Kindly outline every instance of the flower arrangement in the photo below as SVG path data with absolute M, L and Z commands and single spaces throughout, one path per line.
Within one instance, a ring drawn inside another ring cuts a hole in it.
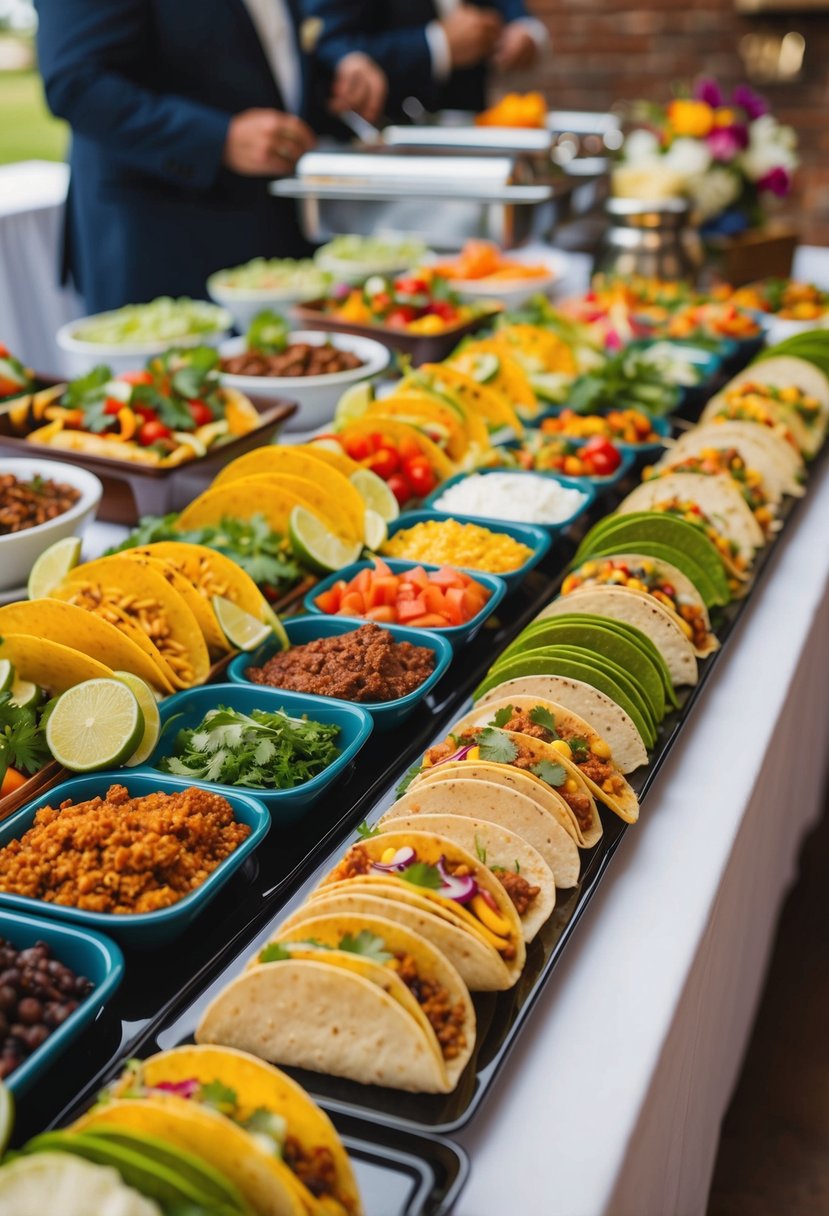
M 664 107 L 640 102 L 634 112 L 634 128 L 627 134 L 621 153 L 621 162 L 614 173 L 614 192 L 623 196 L 652 199 L 687 196 L 701 217 L 704 233 L 733 235 L 762 223 L 764 202 L 771 196 L 783 197 L 789 192 L 792 174 L 798 163 L 796 152 L 797 136 L 792 128 L 781 124 L 770 114 L 766 101 L 746 85 L 738 85 L 727 99 L 717 80 L 701 79 L 690 96 L 677 97 Z

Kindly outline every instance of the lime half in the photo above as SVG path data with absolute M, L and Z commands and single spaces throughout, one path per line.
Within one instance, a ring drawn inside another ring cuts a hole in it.
M 365 512 L 365 546 L 376 553 L 389 537 L 386 522 L 380 514 L 368 508 Z
M 0 692 L 4 692 L 11 689 L 15 676 L 14 668 L 11 662 L 7 658 L 0 660 Z
M 11 684 L 11 703 L 20 708 L 33 708 L 40 702 L 42 695 L 42 689 L 35 683 L 15 678 Z
M 335 427 L 339 428 L 344 426 L 349 422 L 362 418 L 370 404 L 374 401 L 375 397 L 373 385 L 368 381 L 363 381 L 349 387 L 340 398 L 336 406 L 334 418 Z
M 280 618 L 267 602 L 266 600 L 263 605 L 263 610 L 265 619 L 270 626 L 272 632 L 278 643 L 281 650 L 289 650 L 291 645 L 290 640 L 283 624 Z
M 114 676 L 129 687 L 139 704 L 143 718 L 143 736 L 137 748 L 125 763 L 131 767 L 143 763 L 154 751 L 161 733 L 161 723 L 155 693 L 145 681 L 133 673 L 124 671 L 114 671 Z
M 289 522 L 289 533 L 292 547 L 299 561 L 318 572 L 330 573 L 357 560 L 360 556 L 363 546 L 361 542 L 347 542 L 332 534 L 320 520 L 304 507 L 295 506 L 292 510 Z
M 15 1115 L 14 1098 L 11 1090 L 0 1080 L 0 1158 L 4 1154 L 10 1140 L 14 1125 Z
M 391 522 L 398 518 L 400 512 L 399 505 L 395 496 L 389 488 L 386 482 L 371 470 L 362 468 L 355 471 L 350 477 L 352 483 L 358 491 L 363 499 L 366 507 L 377 513 L 384 521 Z
M 30 572 L 27 589 L 29 598 L 33 600 L 49 596 L 52 591 L 63 582 L 67 574 L 79 564 L 81 549 L 81 539 L 73 536 L 61 539 L 45 550 L 36 560 Z
M 141 743 L 144 735 L 143 715 L 135 693 L 118 678 L 96 678 L 77 684 L 60 695 L 49 717 L 46 728 L 46 740 L 53 757 L 71 771 L 84 772 L 122 764 L 129 760 Z
M 215 595 L 212 598 L 212 606 L 219 624 L 227 639 L 234 648 L 244 651 L 249 651 L 254 649 L 271 636 L 272 632 L 271 625 L 250 614 L 226 597 Z

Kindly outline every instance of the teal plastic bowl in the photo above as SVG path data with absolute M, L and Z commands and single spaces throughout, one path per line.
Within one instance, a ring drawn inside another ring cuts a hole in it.
M 451 662 L 453 652 L 451 644 L 437 632 L 394 625 L 382 625 L 383 629 L 390 633 L 396 642 L 406 642 L 431 649 L 434 654 L 434 670 L 420 687 L 403 697 L 383 702 L 352 702 L 338 698 L 324 697 L 320 699 L 335 705 L 358 706 L 369 712 L 376 728 L 381 731 L 393 729 L 406 720 L 442 676 Z M 354 618 L 313 615 L 283 621 L 291 645 L 302 645 L 323 637 L 337 636 L 354 631 L 367 622 Z M 238 655 L 229 665 L 228 676 L 231 681 L 249 688 L 269 687 L 253 684 L 247 677 L 247 669 L 262 666 L 278 649 L 276 641 L 268 641 L 253 652 Z
M 511 523 L 497 524 L 498 531 L 533 549 L 533 553 L 521 566 L 512 571 L 499 573 L 497 577 L 501 578 L 506 584 L 509 591 L 515 590 L 525 577 L 545 556 L 551 545 L 551 537 L 548 531 L 534 525 Z M 482 526 L 481 520 L 470 516 L 428 509 L 404 512 L 394 521 L 388 525 L 389 538 L 405 528 L 412 527 L 418 523 L 433 520 L 440 521 L 454 519 L 461 523 L 469 523 Z
M 578 484 L 584 484 L 590 486 L 599 496 L 603 491 L 613 488 L 624 477 L 628 474 L 635 460 L 635 452 L 630 448 L 614 442 L 614 446 L 618 448 L 621 458 L 620 466 L 609 476 L 585 476 L 572 479 Z M 509 450 L 519 450 L 522 446 L 519 441 L 511 441 L 501 445 Z M 587 439 L 573 438 L 568 437 L 568 441 L 576 447 L 584 446 L 588 441 Z M 516 471 L 510 466 L 500 466 L 507 471 Z M 531 525 L 511 525 L 515 527 L 528 527 Z M 544 470 L 527 470 L 537 472 L 544 472 Z
M 95 1017 L 119 986 L 124 976 L 124 961 L 121 949 L 112 941 L 98 933 L 27 914 L 0 909 L 0 936 L 20 950 L 42 940 L 50 947 L 56 959 L 93 983 L 93 990 L 49 1037 L 43 1045 L 35 1050 L 5 1081 L 17 1098 L 54 1065 L 57 1058 Z
M 506 584 L 502 578 L 468 569 L 462 570 L 490 591 L 489 599 L 479 613 L 464 625 L 432 629 L 413 628 L 413 632 L 419 637 L 427 635 L 437 635 L 447 640 L 455 648 L 470 641 L 504 598 L 507 590 Z M 333 615 L 324 613 L 315 604 L 316 597 L 328 590 L 340 579 L 347 582 L 365 568 L 373 568 L 374 562 L 370 559 L 363 559 L 347 566 L 327 577 L 306 594 L 303 605 L 308 613 L 333 619 L 349 619 L 363 623 L 361 618 L 338 618 Z M 427 570 L 439 569 L 439 565 L 383 558 L 393 572 L 397 573 L 420 566 Z
M 269 810 L 257 799 L 230 787 L 214 786 L 231 804 L 235 818 L 251 828 L 249 836 L 208 877 L 199 887 L 172 906 L 145 913 L 127 914 L 101 913 L 0 892 L 0 911 L 11 910 L 55 919 L 83 929 L 90 928 L 109 934 L 128 946 L 151 948 L 184 932 L 239 868 L 268 832 L 271 821 Z M 134 798 L 160 791 L 169 793 L 200 784 L 141 768 L 133 770 L 110 770 L 73 778 L 62 783 L 40 796 L 0 825 L 0 847 L 21 836 L 31 827 L 37 810 L 46 805 L 56 807 L 63 801 L 82 802 L 104 794 L 111 784 L 123 784 Z
M 578 491 L 583 497 L 582 501 L 570 515 L 559 523 L 551 524 L 532 524 L 553 535 L 567 528 L 594 503 L 596 495 L 592 486 L 584 484 L 584 479 L 576 479 L 546 471 L 534 471 L 517 469 L 485 468 L 474 471 L 482 476 L 506 471 L 519 477 L 527 477 L 536 476 L 556 481 L 566 488 Z M 436 504 L 444 491 L 465 479 L 470 474 L 460 473 L 444 481 L 425 501 L 424 505 L 433 510 L 440 511 L 445 510 Z M 486 526 L 499 527 L 508 522 L 493 516 L 473 516 L 468 514 L 464 517 Z
M 340 733 L 334 741 L 341 753 L 324 771 L 296 788 L 282 790 L 262 789 L 201 781 L 160 773 L 164 778 L 187 784 L 203 785 L 225 796 L 231 801 L 234 795 L 244 794 L 262 804 L 282 825 L 298 821 L 312 804 L 347 767 L 367 740 L 373 728 L 372 716 L 361 707 L 329 698 L 302 694 L 245 683 L 214 684 L 185 690 L 165 699 L 159 706 L 163 733 L 155 750 L 146 763 L 146 768 L 155 769 L 162 757 L 170 754 L 175 734 L 181 729 L 191 729 L 201 722 L 208 711 L 223 704 L 246 714 L 257 708 L 272 712 L 283 710 L 291 716 L 309 718 L 339 727 Z M 169 729 L 164 729 L 171 719 L 176 719 Z

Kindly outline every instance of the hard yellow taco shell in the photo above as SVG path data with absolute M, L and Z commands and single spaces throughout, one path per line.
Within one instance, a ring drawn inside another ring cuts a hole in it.
M 78 650 L 54 641 L 47 637 L 34 637 L 29 634 L 4 633 L 0 639 L 0 660 L 6 659 L 11 662 L 18 677 L 35 683 L 53 695 L 63 692 L 88 679 L 113 677 L 112 669 Z
M 337 504 L 325 492 L 305 479 L 282 474 L 276 475 L 261 474 L 251 476 L 209 489 L 193 501 L 179 516 L 176 526 L 184 531 L 212 524 L 219 524 L 224 517 L 247 520 L 256 515 L 262 515 L 272 530 L 281 535 L 288 535 L 291 512 L 296 505 L 304 506 L 335 534 L 353 540 L 362 540 L 362 534 L 357 535 L 347 520 L 337 513 Z

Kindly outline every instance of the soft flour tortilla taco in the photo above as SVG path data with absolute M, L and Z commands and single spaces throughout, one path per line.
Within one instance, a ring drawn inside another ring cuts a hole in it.
M 556 888 L 572 888 L 577 884 L 580 871 L 580 858 L 575 840 L 548 811 L 526 793 L 513 786 L 498 783 L 491 771 L 480 777 L 472 775 L 476 766 L 469 764 L 470 776 L 444 777 L 443 781 L 416 781 L 384 814 L 381 825 L 397 817 L 408 818 L 412 829 L 416 829 L 415 816 L 451 816 L 482 820 L 497 825 L 522 839 L 537 852 L 549 868 Z
M 147 560 L 137 561 L 122 555 L 115 555 L 84 564 L 75 568 L 58 587 L 49 592 L 51 597 L 77 605 L 111 623 L 140 645 L 168 676 L 174 687 L 182 688 L 205 682 L 209 672 L 210 662 L 207 647 L 196 617 L 186 601 L 165 575 L 169 572 L 157 568 Z
M 246 968 L 211 1004 L 198 1027 L 197 1040 L 235 1044 L 275 1062 L 349 1078 L 355 1081 L 418 1092 L 449 1093 L 455 1088 L 475 1045 L 475 1013 L 467 987 L 446 957 L 413 929 L 389 918 L 352 911 L 331 913 L 310 904 L 277 931 Z
M 226 517 L 248 520 L 255 515 L 262 515 L 272 530 L 281 535 L 288 535 L 290 516 L 294 506 L 303 506 L 325 524 L 333 534 L 351 541 L 363 540 L 363 526 L 358 531 L 352 520 L 340 512 L 336 499 L 322 486 L 317 485 L 305 478 L 280 473 L 252 475 L 209 488 L 180 513 L 176 526 L 184 531 L 218 523 Z
M 508 987 L 518 979 L 525 960 L 523 933 L 517 912 L 502 886 L 485 865 L 452 841 L 424 832 L 395 832 L 366 838 L 351 846 L 342 860 L 320 883 L 316 893 L 323 895 L 340 885 L 345 889 L 380 890 L 390 898 L 414 895 L 419 905 L 440 915 L 487 945 L 492 950 L 493 980 L 498 977 L 502 986 Z
M 544 743 L 528 735 L 487 726 L 453 730 L 445 741 L 428 749 L 421 762 L 420 771 L 414 780 L 421 779 L 434 768 L 450 765 L 480 762 L 497 766 L 504 765 L 518 770 L 532 782 L 535 797 L 556 808 L 553 812 L 580 847 L 592 847 L 602 837 L 602 826 L 593 796 L 575 765 Z
M 260 475 L 280 476 L 284 474 L 302 478 L 324 489 L 337 503 L 341 511 L 348 516 L 351 529 L 362 535 L 364 530 L 365 502 L 348 477 L 308 447 L 268 444 L 255 449 L 240 456 L 222 469 L 211 484 L 213 488 L 251 476 Z
M 643 470 L 642 480 L 647 482 L 670 476 L 690 474 L 729 478 L 738 490 L 760 528 L 765 540 L 780 528 L 778 518 L 783 496 L 782 480 L 778 477 L 765 478 L 757 468 L 750 467 L 736 449 L 724 447 L 709 447 L 699 452 L 673 453 L 672 458 Z
M 476 701 L 481 706 L 497 701 L 520 697 L 536 698 L 555 702 L 564 706 L 588 722 L 610 744 L 614 759 L 622 773 L 628 773 L 648 763 L 647 750 L 643 740 L 631 718 L 611 697 L 586 682 L 564 676 L 551 674 L 513 678 L 493 686 Z
M 647 511 L 668 512 L 698 524 L 717 547 L 726 568 L 739 579 L 746 579 L 753 563 L 755 551 L 765 544 L 762 532 L 736 486 L 727 477 L 710 477 L 700 474 L 687 473 L 671 475 L 641 484 L 627 496 L 617 508 L 618 515 Z
M 350 1161 L 330 1120 L 292 1079 L 254 1056 L 228 1048 L 209 1046 L 185 1046 L 132 1063 L 126 1072 L 74 1126 L 79 1132 L 113 1126 L 150 1134 L 206 1159 L 236 1184 L 257 1216 L 305 1216 L 324 1211 L 332 1216 L 358 1216 L 362 1209 Z
M 580 587 L 558 598 L 545 607 L 537 620 L 582 614 L 627 622 L 652 642 L 662 657 L 674 686 L 696 685 L 698 678 L 697 660 L 692 643 L 676 617 L 656 598 L 611 584 Z
M 628 823 L 637 822 L 639 811 L 638 798 L 615 762 L 610 746 L 587 721 L 558 703 L 526 697 L 503 698 L 477 706 L 453 726 L 453 734 L 463 738 L 469 730 L 496 729 L 527 735 L 548 745 L 567 766 L 574 765 L 596 799 L 602 802 Z
M 800 497 L 806 492 L 803 483 L 805 471 L 803 460 L 792 446 L 770 429 L 750 422 L 717 418 L 708 423 L 698 425 L 680 436 L 662 459 L 667 463 L 675 456 L 701 452 L 708 448 L 734 448 L 743 458 L 747 466 L 757 468 L 771 485 L 777 483 L 784 494 Z
M 829 423 L 829 378 L 814 364 L 807 360 L 791 356 L 773 356 L 759 360 L 745 368 L 729 382 L 718 396 L 728 399 L 737 399 L 742 396 L 755 394 L 773 402 L 782 410 L 803 454 L 808 458 L 814 455 L 823 443 Z M 717 411 L 714 403 L 719 398 L 714 398 L 706 407 L 701 420 L 705 421 Z
M 93 667 L 105 665 L 111 670 L 128 671 L 138 676 L 161 693 L 171 693 L 175 688 L 165 667 L 155 660 L 135 638 L 134 631 L 126 632 L 100 617 L 74 604 L 51 598 L 10 603 L 0 607 L 0 636 L 11 634 L 26 634 L 36 646 L 47 640 L 72 649 L 89 658 Z
M 632 595 L 656 601 L 668 612 L 690 642 L 697 656 L 703 657 L 719 649 L 719 643 L 711 629 L 709 616 L 704 601 L 692 581 L 676 567 L 670 563 L 636 553 L 621 553 L 608 557 L 597 557 L 584 562 L 565 577 L 560 593 L 563 598 L 583 590 L 607 587 L 618 587 Z
M 413 831 L 428 832 L 452 840 L 488 867 L 504 888 L 519 915 L 525 942 L 531 942 L 553 912 L 555 905 L 555 883 L 552 870 L 538 851 L 518 834 L 483 818 L 470 818 L 452 813 L 403 815 L 387 812 L 377 825 L 382 832 L 398 832 Z

